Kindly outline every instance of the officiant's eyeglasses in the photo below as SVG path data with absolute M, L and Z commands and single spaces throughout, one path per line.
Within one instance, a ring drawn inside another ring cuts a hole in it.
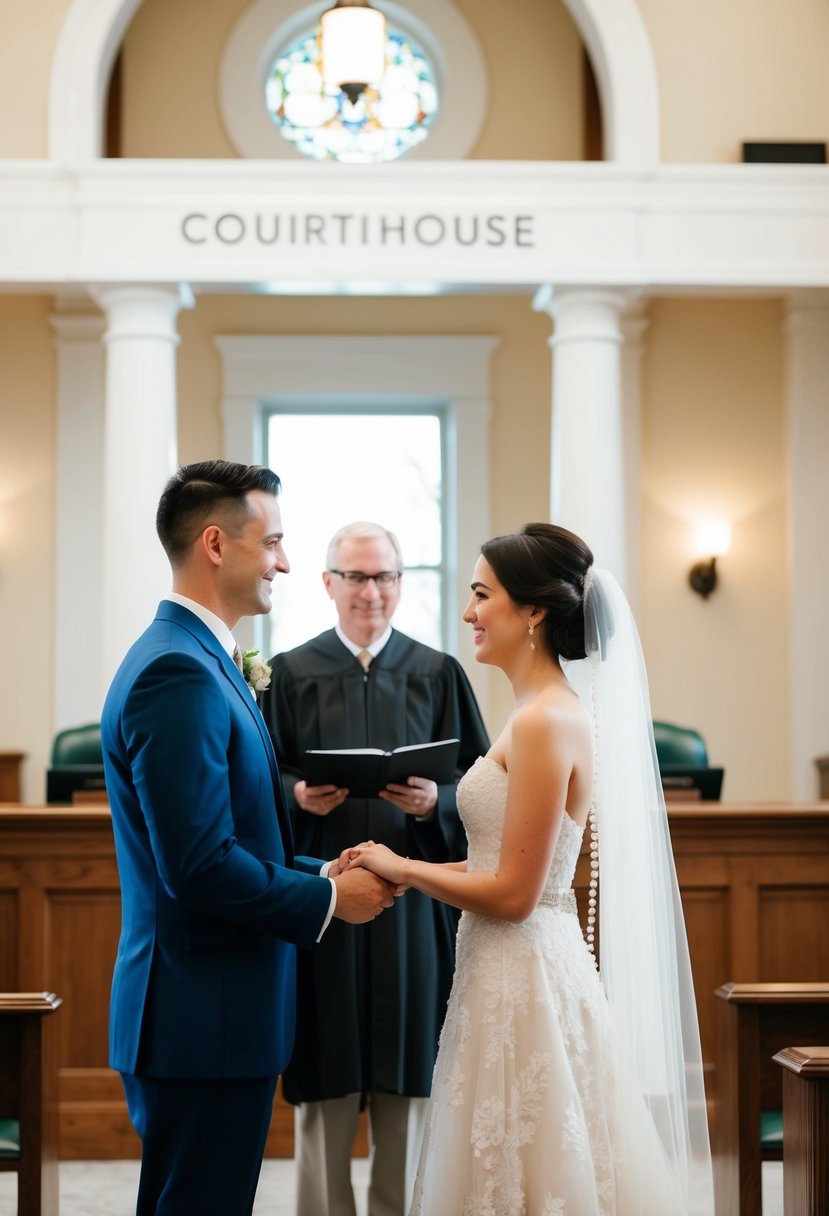
M 390 587 L 402 576 L 402 571 L 383 571 L 376 574 L 368 574 L 360 571 L 329 569 L 329 573 L 337 575 L 342 578 L 346 584 L 360 587 L 365 586 L 368 581 L 373 579 L 377 586 Z

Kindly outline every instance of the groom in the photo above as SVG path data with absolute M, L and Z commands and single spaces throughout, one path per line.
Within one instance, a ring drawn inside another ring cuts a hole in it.
M 252 1209 L 270 1119 L 277 1076 L 287 1062 L 294 1036 L 295 945 L 310 947 L 321 938 L 332 916 L 353 923 L 368 921 L 394 902 L 390 887 L 364 870 L 347 871 L 295 855 L 277 765 L 264 721 L 241 671 L 231 630 L 242 616 L 269 612 L 273 577 L 290 569 L 283 549 L 278 477 L 269 469 L 217 461 L 185 466 L 167 484 L 157 510 L 157 531 L 173 570 L 173 593 L 161 603 L 155 620 L 128 653 L 114 679 L 101 717 L 104 757 L 122 894 L 122 928 L 112 987 L 109 1061 L 122 1075 L 131 1120 L 143 1141 L 137 1216 L 246 1216 Z

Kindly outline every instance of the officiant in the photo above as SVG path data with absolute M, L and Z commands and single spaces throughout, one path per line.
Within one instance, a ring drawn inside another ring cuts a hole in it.
M 354 798 L 337 785 L 309 786 L 302 776 L 305 749 L 372 747 L 386 749 L 450 738 L 461 739 L 457 778 L 490 746 L 472 689 L 458 661 L 391 628 L 403 584 L 403 562 L 397 536 L 375 523 L 356 522 L 339 529 L 329 544 L 322 582 L 338 613 L 335 627 L 272 660 L 272 682 L 259 703 L 273 738 L 293 816 L 297 851 L 331 858 L 356 841 L 372 839 L 406 855 L 443 863 L 465 858 L 465 837 L 456 808 L 456 782 L 440 786 L 414 773 L 405 784 L 391 784 L 372 798 Z M 405 1216 L 422 1136 L 422 1121 L 453 971 L 457 912 L 411 890 L 378 920 L 362 927 L 334 923 L 314 950 L 299 952 L 297 1042 L 282 1084 L 286 1098 L 297 1106 L 297 1216 L 351 1216 L 355 1209 L 350 1177 L 350 1157 L 361 1108 L 368 1104 L 372 1152 L 368 1216 Z

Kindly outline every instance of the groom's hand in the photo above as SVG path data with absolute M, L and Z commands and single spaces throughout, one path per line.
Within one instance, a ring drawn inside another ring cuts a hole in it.
M 392 887 L 387 882 L 366 870 L 357 868 L 338 875 L 333 878 L 337 889 L 337 896 L 334 917 L 353 924 L 364 923 L 371 920 L 395 902 Z

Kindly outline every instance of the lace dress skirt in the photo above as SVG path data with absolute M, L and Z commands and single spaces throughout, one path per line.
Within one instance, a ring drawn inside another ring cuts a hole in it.
M 459 925 L 455 978 L 440 1042 L 411 1216 L 682 1216 L 684 1209 L 651 1118 L 618 1048 L 608 1003 L 570 898 L 551 889 L 528 920 L 519 925 L 465 912 Z M 506 799 L 506 774 L 493 761 L 479 761 L 461 784 L 459 803 L 470 840 L 470 865 L 482 869 L 492 848 L 500 845 L 493 795 L 500 794 L 502 826 Z M 581 829 L 565 816 L 550 879 L 572 878 L 581 840 Z

